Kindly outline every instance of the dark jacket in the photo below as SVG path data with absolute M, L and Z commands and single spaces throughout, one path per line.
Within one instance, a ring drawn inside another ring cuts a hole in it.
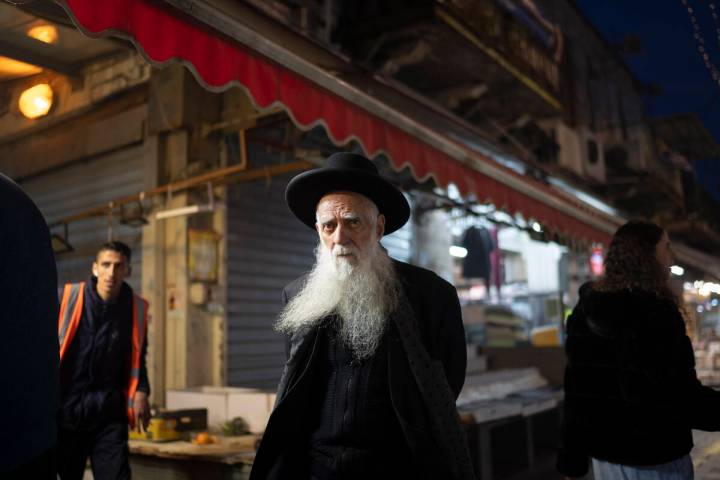
M 568 319 L 566 349 L 568 360 L 565 375 L 565 402 L 561 444 L 557 464 L 558 471 L 569 476 L 582 476 L 587 472 L 589 457 L 626 465 L 655 465 L 669 462 L 685 455 L 693 448 L 691 428 L 713 431 L 720 429 L 720 393 L 701 385 L 696 376 L 693 350 L 680 313 L 674 303 L 648 292 L 636 291 L 596 292 L 589 283 L 580 289 L 580 301 Z
M 0 297 L 2 304 L 0 311 L 0 326 L 2 333 L 2 346 L 0 350 L 0 362 L 3 387 L 0 396 L 0 411 L 4 412 L 0 432 L 0 475 L 30 461 L 55 445 L 57 433 L 56 418 L 58 403 L 58 366 L 59 350 L 57 336 L 57 322 L 58 310 L 56 294 L 57 278 L 55 262 L 48 229 L 42 215 L 26 194 L 12 181 L 0 173 Z
M 279 385 L 277 401 L 256 456 L 251 476 L 252 480 L 303 478 L 302 470 L 307 451 L 308 432 L 303 429 L 302 417 L 309 409 L 307 402 L 310 397 L 314 362 L 319 361 L 316 354 L 319 327 L 306 331 L 298 332 L 292 336 L 289 357 Z M 466 364 L 466 349 L 459 303 L 454 287 L 430 271 L 399 262 L 394 262 L 397 273 L 420 330 L 420 339 L 432 360 L 442 366 L 453 399 L 457 398 L 464 383 Z M 394 322 L 390 322 L 387 334 L 388 354 L 388 380 L 392 404 L 405 437 L 420 470 L 427 474 L 427 478 L 453 478 L 448 474 L 450 458 L 443 458 L 428 423 L 428 410 L 413 376 L 408 358 Z M 287 286 L 283 294 L 286 301 L 298 293 L 304 282 L 304 276 Z
M 98 294 L 96 289 L 97 279 L 93 276 L 85 284 L 83 312 L 77 331 L 62 361 L 60 372 L 61 401 L 60 424 L 62 428 L 85 430 L 93 429 L 108 422 L 127 420 L 125 392 L 129 381 L 132 332 L 132 289 L 124 282 L 118 298 L 115 302 L 106 302 Z M 147 345 L 145 341 L 142 351 L 138 390 L 149 394 L 150 390 L 145 360 Z

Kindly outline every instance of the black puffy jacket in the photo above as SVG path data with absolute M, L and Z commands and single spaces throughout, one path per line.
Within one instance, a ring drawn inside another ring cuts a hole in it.
M 565 401 L 561 443 L 556 466 L 563 475 L 578 477 L 587 473 L 589 457 L 627 465 L 655 465 L 669 462 L 685 455 L 693 448 L 691 428 L 713 431 L 720 429 L 720 393 L 701 385 L 696 376 L 693 349 L 685 330 L 685 324 L 676 305 L 649 292 L 635 291 L 601 292 L 593 290 L 592 284 L 585 284 L 580 291 L 580 300 L 568 320 L 566 350 L 568 361 L 565 374 Z

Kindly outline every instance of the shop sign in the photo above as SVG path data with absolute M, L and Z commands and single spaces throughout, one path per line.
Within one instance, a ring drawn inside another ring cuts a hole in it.
M 218 282 L 218 246 L 219 234 L 211 230 L 202 230 L 188 229 L 188 268 L 191 281 L 202 282 Z
M 597 277 L 601 277 L 604 273 L 604 262 L 603 249 L 601 245 L 597 245 L 592 247 L 590 258 L 590 269 L 592 276 Z

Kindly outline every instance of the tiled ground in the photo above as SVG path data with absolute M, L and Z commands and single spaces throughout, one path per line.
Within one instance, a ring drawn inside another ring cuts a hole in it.
M 709 432 L 693 431 L 694 436 L 695 446 L 691 454 L 695 468 L 695 480 L 720 480 L 720 433 Z
M 693 431 L 694 436 L 695 446 L 691 454 L 695 468 L 695 480 L 720 480 L 720 432 L 716 433 L 711 432 Z M 561 477 L 554 471 L 553 462 L 543 462 L 546 464 L 539 465 L 536 471 L 527 473 L 521 477 L 524 479 L 541 480 L 549 480 L 558 479 Z M 83 480 L 92 480 L 92 475 L 89 469 L 88 469 Z M 591 480 L 592 476 L 588 475 L 585 480 Z

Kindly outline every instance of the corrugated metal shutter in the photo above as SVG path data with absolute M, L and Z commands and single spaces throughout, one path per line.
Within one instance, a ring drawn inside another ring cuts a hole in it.
M 142 147 L 132 147 L 86 162 L 74 164 L 53 172 L 27 180 L 21 185 L 38 206 L 49 224 L 67 216 L 79 213 L 87 209 L 105 205 L 110 201 L 126 195 L 135 194 L 143 190 L 144 175 Z M 91 273 L 91 267 L 98 246 L 108 240 L 108 222 L 106 218 L 93 218 L 69 224 L 68 239 L 75 251 L 56 255 L 59 284 L 86 280 Z M 132 277 L 127 282 L 139 292 L 140 284 L 142 250 L 142 228 L 121 225 L 116 217 L 113 222 L 113 237 L 128 244 L 132 250 Z
M 317 237 L 315 233 L 300 223 L 288 210 L 284 201 L 284 191 L 293 174 L 270 178 L 269 182 L 261 181 L 242 184 L 228 188 L 227 249 L 228 271 L 227 316 L 228 327 L 227 336 L 228 385 L 272 389 L 276 387 L 285 361 L 285 338 L 272 329 L 282 305 L 281 293 L 284 286 L 312 268 Z M 250 156 L 252 168 L 279 163 L 278 159 L 258 149 L 251 149 Z

